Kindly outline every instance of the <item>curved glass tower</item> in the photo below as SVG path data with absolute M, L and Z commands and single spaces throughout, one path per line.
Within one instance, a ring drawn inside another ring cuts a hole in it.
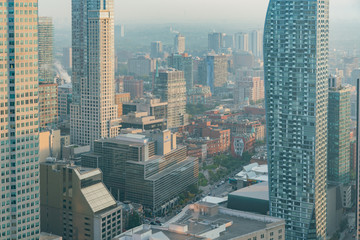
M 269 165 L 270 215 L 286 219 L 286 239 L 326 239 L 326 193 L 327 171 L 327 118 L 328 96 L 328 50 L 329 28 L 329 0 L 270 0 L 265 24 L 264 39 L 264 56 L 268 156 Z

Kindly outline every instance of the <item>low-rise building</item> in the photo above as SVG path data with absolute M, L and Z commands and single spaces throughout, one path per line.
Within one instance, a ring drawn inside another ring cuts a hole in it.
M 129 102 L 131 98 L 130 93 L 116 93 L 115 96 L 115 103 L 118 107 L 118 118 L 122 118 L 121 117 L 123 114 L 123 103 L 128 102 Z
M 209 86 L 197 85 L 196 84 L 193 88 L 187 91 L 187 103 L 190 104 L 204 104 L 208 103 L 208 101 L 212 96 L 212 94 Z
M 154 130 L 156 129 L 161 130 L 165 130 L 166 128 L 166 119 L 156 119 L 155 116 L 148 116 L 148 112 L 134 112 L 123 116 L 122 119 L 122 127 L 125 128 L 130 128 L 146 130 Z
M 257 239 L 262 240 L 285 239 L 285 221 L 281 219 L 252 213 L 238 211 L 222 207 L 215 204 L 204 202 L 200 202 L 188 206 L 177 216 L 161 227 L 143 225 L 115 237 L 114 240 L 145 240 L 149 239 L 176 240 L 194 240 L 198 239 L 217 240 L 250 240 Z

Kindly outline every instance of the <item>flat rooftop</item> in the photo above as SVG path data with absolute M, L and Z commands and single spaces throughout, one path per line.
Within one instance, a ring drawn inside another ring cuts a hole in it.
M 269 193 L 268 182 L 263 182 L 240 189 L 229 194 L 229 196 L 235 196 L 240 197 L 251 198 L 269 201 Z

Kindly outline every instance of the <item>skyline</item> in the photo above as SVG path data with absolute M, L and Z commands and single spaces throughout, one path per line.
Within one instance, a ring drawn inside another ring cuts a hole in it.
M 185 0 L 181 2 L 172 2 L 165 0 L 156 0 L 152 1 L 142 0 L 133 0 L 131 1 L 115 1 L 115 24 L 125 24 L 184 23 L 190 23 L 194 21 L 197 23 L 217 23 L 221 22 L 227 24 L 231 21 L 239 21 L 234 24 L 247 25 L 252 28 L 263 27 L 268 3 L 268 0 L 252 0 L 251 3 L 247 0 L 225 0 L 220 4 L 214 1 L 198 0 L 195 2 L 189 0 Z M 58 1 L 56 0 L 39 0 L 39 16 L 52 16 L 54 19 L 55 27 L 60 28 L 66 28 L 71 26 L 71 0 Z M 341 1 L 331 1 L 330 19 L 334 24 L 338 21 L 360 21 L 360 16 L 358 13 L 360 10 L 360 1 L 356 0 L 343 0 Z M 154 5 L 163 6 L 160 8 L 154 8 Z M 148 11 L 148 9 L 153 9 L 153 11 Z M 142 5 L 141 9 L 137 8 Z M 66 11 L 58 11 L 62 9 Z

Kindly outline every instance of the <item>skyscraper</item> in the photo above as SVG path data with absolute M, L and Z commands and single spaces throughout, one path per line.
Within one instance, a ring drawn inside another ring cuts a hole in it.
M 47 83 L 54 83 L 53 60 L 53 45 L 54 29 L 52 19 L 51 17 L 39 17 L 38 37 L 39 45 L 39 79 L 44 81 Z
M 174 53 L 176 53 L 181 54 L 185 52 L 185 37 L 183 35 L 179 34 L 178 33 L 175 37 L 174 42 Z
M 174 68 L 181 71 L 184 71 L 184 75 L 186 83 L 186 90 L 188 91 L 192 88 L 194 84 L 193 69 L 193 61 L 192 57 L 187 54 L 183 54 L 181 55 L 177 54 L 173 54 L 167 58 L 167 62 L 169 67 Z
M 247 33 L 236 33 L 235 36 L 235 40 L 236 48 L 237 50 L 246 51 L 246 52 L 249 51 L 249 34 Z
M 263 55 L 263 35 L 262 31 L 258 30 L 255 30 L 250 33 L 249 45 L 249 49 L 252 53 L 255 56 L 261 58 Z
M 228 75 L 228 66 L 227 57 L 224 55 L 209 55 L 205 58 L 206 66 L 206 84 L 210 87 L 212 94 L 214 94 L 216 88 L 222 87 L 226 84 Z
M 214 51 L 216 53 L 220 53 L 222 48 L 224 47 L 224 33 L 209 33 L 208 36 L 208 50 L 210 51 Z
M 161 41 L 156 41 L 151 43 L 151 50 L 150 57 L 153 58 L 162 58 L 163 56 L 163 46 Z
M 168 69 L 159 71 L 158 76 L 155 81 L 154 95 L 160 98 L 163 102 L 168 102 L 167 115 L 168 128 L 176 128 L 187 124 L 188 120 L 188 116 L 186 113 L 186 84 L 183 71 L 178 71 L 174 69 Z
M 0 42 L 5 43 L 0 46 L 1 57 L 0 65 L 5 67 L 0 69 L 0 145 L 1 197 L 0 202 L 1 218 L 0 239 L 27 239 L 32 240 L 39 239 L 40 232 L 39 171 L 39 128 L 38 115 L 39 111 L 38 104 L 38 16 L 37 0 L 15 1 L 2 1 L 0 3 L 0 11 L 5 14 L 0 24 Z
M 341 86 L 341 83 L 337 84 L 333 81 L 336 77 L 331 76 L 329 80 L 329 97 L 328 120 L 328 181 L 339 183 L 348 184 L 350 181 L 350 121 L 351 123 L 350 114 L 351 109 L 350 106 L 350 95 L 351 89 L 348 87 Z
M 328 75 L 329 0 L 310 0 L 304 1 L 270 0 L 265 24 L 264 41 L 264 54 L 267 130 L 269 173 L 270 215 L 286 219 L 286 240 L 313 239 L 326 239 L 327 145 Z
M 115 104 L 114 73 L 114 17 L 113 0 L 72 0 L 72 39 L 73 61 L 73 74 L 72 78 L 73 88 L 73 102 L 71 108 L 71 139 L 74 144 L 85 145 L 93 144 L 94 140 L 116 136 L 119 130 L 119 125 L 117 122 L 117 105 Z

